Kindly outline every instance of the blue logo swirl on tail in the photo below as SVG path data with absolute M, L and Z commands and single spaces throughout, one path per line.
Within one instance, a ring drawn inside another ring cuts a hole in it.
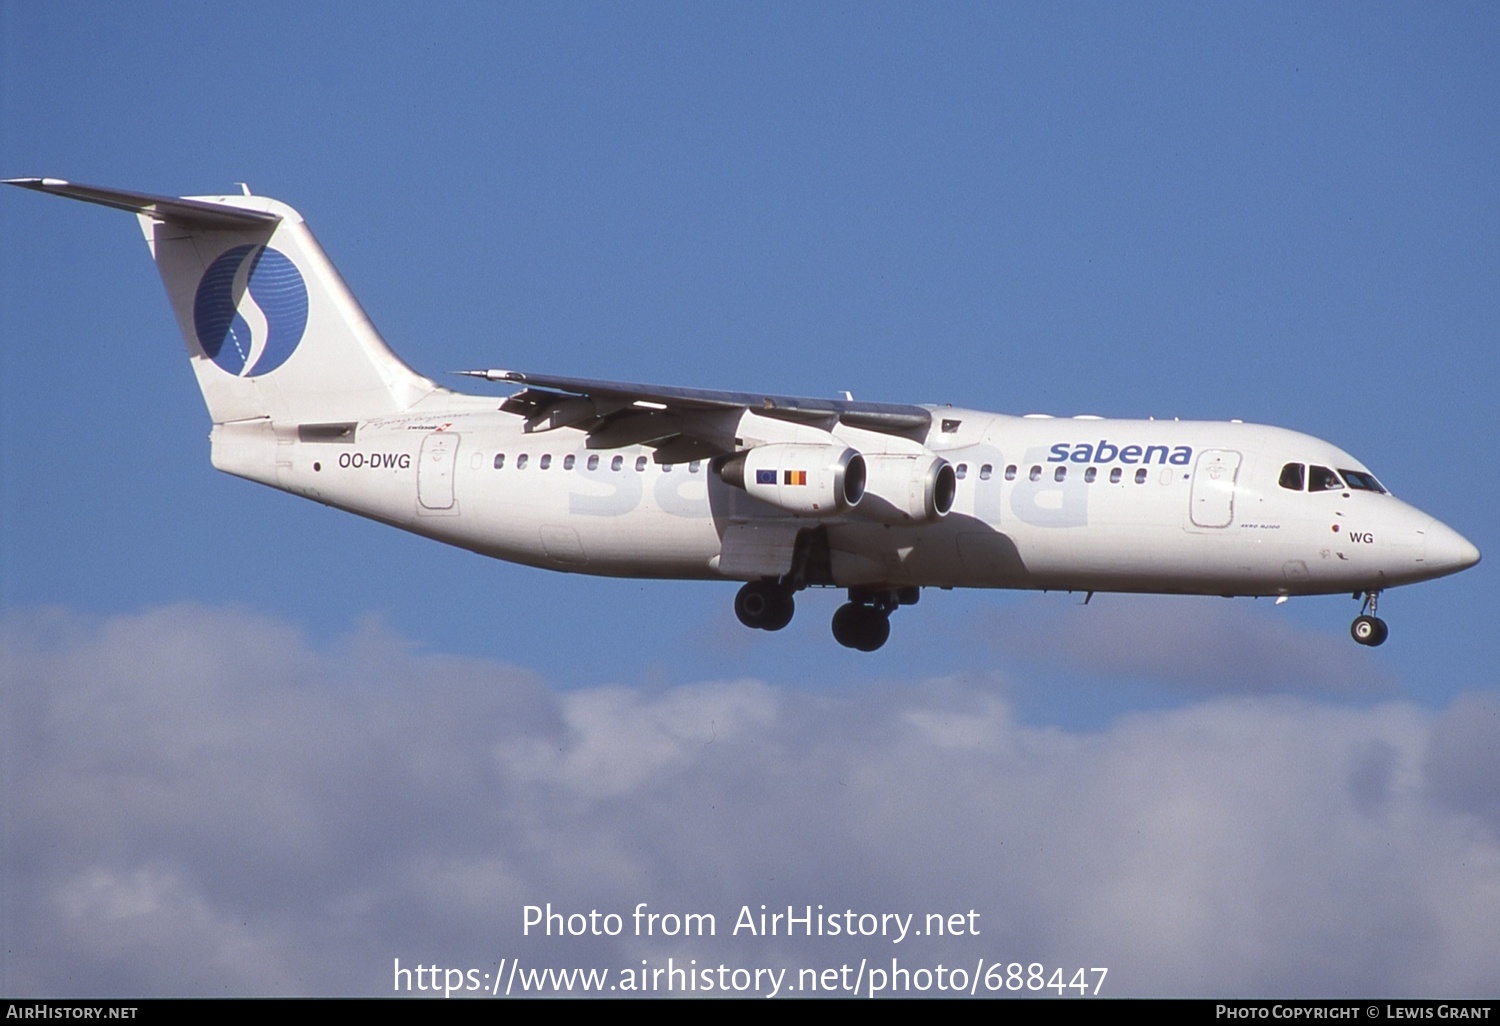
M 250 244 L 232 248 L 215 259 L 201 278 L 194 301 L 194 320 L 198 341 L 205 354 L 224 371 L 237 376 L 253 377 L 268 373 L 285 363 L 301 342 L 307 326 L 309 303 L 305 282 L 294 264 L 281 251 L 265 246 Z M 255 330 L 237 308 L 244 303 L 240 296 L 248 296 L 265 318 L 264 338 L 255 338 Z

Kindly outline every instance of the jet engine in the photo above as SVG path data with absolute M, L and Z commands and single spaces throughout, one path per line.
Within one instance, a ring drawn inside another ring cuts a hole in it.
M 847 446 L 797 443 L 770 443 L 732 455 L 720 465 L 718 473 L 725 483 L 743 490 L 755 498 L 800 516 L 823 517 L 847 511 L 858 505 L 865 492 L 866 469 L 865 458 Z
M 910 454 L 863 454 L 866 471 L 865 494 L 858 511 L 861 517 L 892 525 L 933 522 L 947 515 L 953 505 L 956 493 L 956 476 L 953 466 L 946 460 L 930 453 Z

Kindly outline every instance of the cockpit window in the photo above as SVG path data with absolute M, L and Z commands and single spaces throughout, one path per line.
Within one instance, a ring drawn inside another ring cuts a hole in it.
M 1309 491 L 1314 492 L 1334 490 L 1339 490 L 1343 488 L 1343 483 L 1336 473 L 1332 469 L 1314 464 L 1310 469 L 1309 482 Z
M 1279 480 L 1280 488 L 1301 492 L 1304 488 L 1305 478 L 1305 466 L 1300 463 L 1288 463 L 1282 468 Z
M 1340 471 L 1350 489 L 1359 490 L 1367 490 L 1386 495 L 1386 490 L 1370 473 L 1340 468 Z

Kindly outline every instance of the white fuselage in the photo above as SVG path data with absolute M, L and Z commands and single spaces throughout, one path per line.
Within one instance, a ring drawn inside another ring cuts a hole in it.
M 826 526 L 833 584 L 1098 590 L 1238 595 L 1286 595 L 1370 591 L 1436 577 L 1472 562 L 1472 546 L 1432 517 L 1383 492 L 1365 489 L 1292 490 L 1278 481 L 1287 463 L 1369 473 L 1347 453 L 1310 436 L 1274 427 L 1237 423 L 1017 417 L 934 406 L 932 428 L 920 442 L 837 425 L 827 434 L 862 452 L 929 450 L 952 463 L 959 479 L 951 513 L 933 522 L 894 526 L 865 519 L 858 508 L 823 518 L 793 516 L 721 481 L 708 460 L 660 464 L 650 447 L 589 448 L 590 434 L 571 427 L 528 432 L 526 418 L 496 410 L 499 401 L 443 391 L 421 405 L 428 411 L 362 422 L 336 439 L 259 422 L 215 427 L 213 460 L 220 469 L 496 558 L 562 571 L 603 575 L 687 579 L 755 578 L 757 572 L 720 565 L 726 530 L 741 525 L 790 528 Z M 744 410 L 734 433 L 759 443 L 804 440 L 810 429 Z

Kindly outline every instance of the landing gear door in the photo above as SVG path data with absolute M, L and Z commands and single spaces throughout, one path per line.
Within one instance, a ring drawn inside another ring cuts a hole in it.
M 1242 458 L 1239 452 L 1229 450 L 1207 449 L 1198 454 L 1193 474 L 1190 501 L 1190 518 L 1193 525 L 1204 528 L 1226 528 L 1233 522 L 1235 489 Z
M 451 511 L 455 508 L 454 472 L 459 436 L 455 434 L 437 432 L 426 437 L 423 442 L 419 458 L 417 480 L 418 498 L 421 511 Z

